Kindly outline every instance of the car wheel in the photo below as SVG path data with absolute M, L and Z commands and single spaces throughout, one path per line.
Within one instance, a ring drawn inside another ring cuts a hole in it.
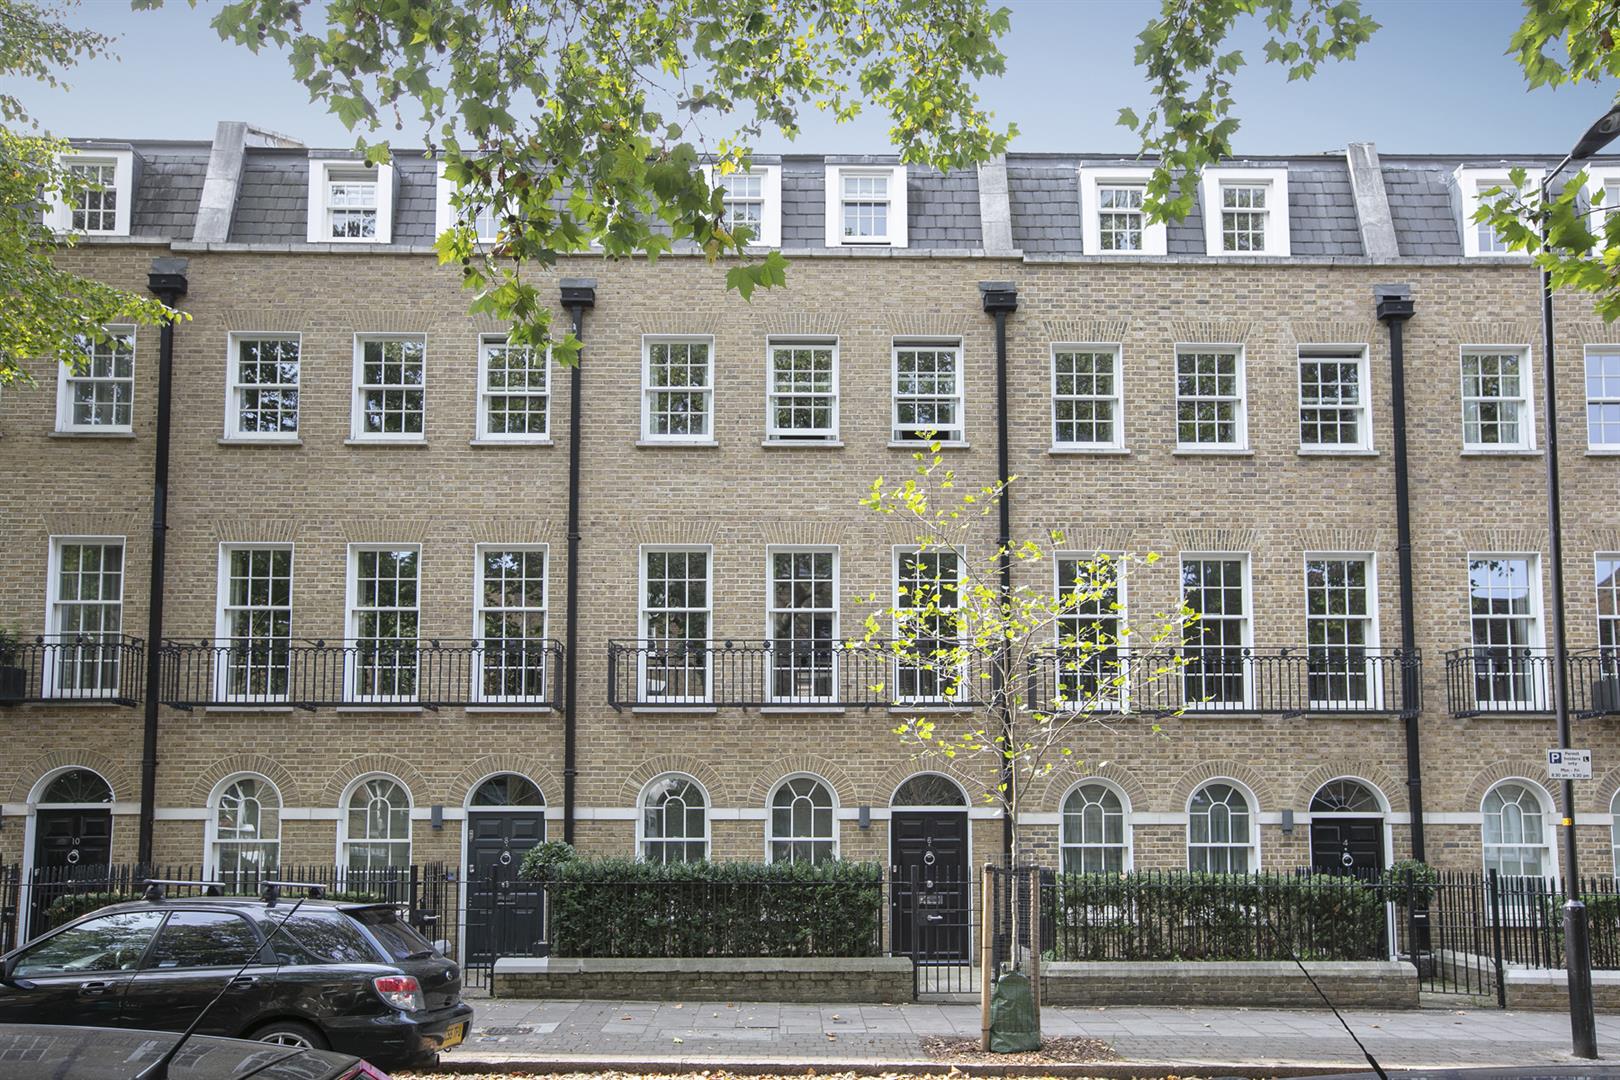
M 255 1040 L 280 1045 L 320 1050 L 329 1049 L 329 1044 L 326 1038 L 313 1026 L 293 1020 L 271 1022 L 255 1030 L 250 1037 Z

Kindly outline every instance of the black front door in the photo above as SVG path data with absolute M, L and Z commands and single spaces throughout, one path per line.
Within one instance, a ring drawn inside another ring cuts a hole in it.
M 960 961 L 969 959 L 970 881 L 968 858 L 968 816 L 966 811 L 919 811 L 896 808 L 891 813 L 891 928 L 893 953 L 925 961 Z
M 1383 818 L 1373 817 L 1318 817 L 1311 822 L 1311 850 L 1313 871 L 1324 873 L 1364 875 L 1376 874 L 1385 867 Z
M 500 956 L 535 956 L 544 934 L 543 889 L 537 884 L 519 879 L 518 872 L 525 853 L 545 840 L 544 808 L 539 806 L 521 811 L 469 811 L 467 818 L 468 859 L 465 964 L 476 967 L 489 966 Z
M 71 892 L 97 891 L 97 884 L 107 879 L 111 853 L 111 810 L 104 808 L 82 809 L 41 809 L 36 811 L 34 857 L 33 919 L 30 925 L 30 934 L 35 936 L 50 926 L 45 912 L 58 897 Z

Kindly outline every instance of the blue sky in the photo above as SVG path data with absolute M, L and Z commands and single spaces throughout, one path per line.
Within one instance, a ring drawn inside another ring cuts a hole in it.
M 1279 70 L 1261 63 L 1257 27 L 1238 39 L 1252 62 L 1236 83 L 1241 127 L 1234 145 L 1239 153 L 1313 152 L 1340 148 L 1352 140 L 1372 140 L 1383 153 L 1561 153 L 1613 100 L 1615 85 L 1528 93 L 1518 66 L 1503 53 L 1523 11 L 1517 0 L 1365 0 L 1365 8 L 1384 25 L 1354 64 L 1326 66 L 1312 82 L 1288 84 Z M 207 139 L 218 119 L 246 120 L 317 145 L 349 145 L 353 136 L 293 82 L 279 53 L 255 55 L 220 41 L 208 24 L 213 3 L 172 0 L 160 11 L 131 12 L 126 0 L 85 0 L 69 17 L 120 36 L 120 60 L 98 62 L 73 72 L 67 92 L 4 81 L 54 133 L 85 137 Z M 1017 151 L 1133 151 L 1131 135 L 1114 123 L 1119 107 L 1145 105 L 1145 84 L 1133 61 L 1135 35 L 1158 6 L 1157 0 L 1008 0 L 1014 19 L 1003 47 L 1009 58 L 1008 75 L 981 86 L 982 96 L 999 117 L 1018 124 Z M 888 149 L 886 120 L 874 113 L 841 127 L 810 115 L 796 144 L 773 136 L 757 150 L 872 152 Z M 409 123 L 398 144 L 420 143 Z

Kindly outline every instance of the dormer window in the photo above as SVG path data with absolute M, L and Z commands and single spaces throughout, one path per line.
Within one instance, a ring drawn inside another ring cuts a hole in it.
M 309 223 L 308 240 L 313 243 L 390 243 L 394 177 L 391 165 L 372 166 L 360 161 L 344 160 L 312 160 L 310 164 Z
M 1474 216 L 1483 202 L 1491 198 L 1487 193 L 1497 188 L 1509 193 L 1515 189 L 1509 168 L 1478 168 L 1462 166 L 1455 171 L 1454 178 L 1458 194 L 1457 206 L 1464 257 L 1513 256 L 1525 257 L 1525 253 L 1510 251 L 1506 242 L 1488 222 L 1475 222 Z M 1539 187 L 1542 170 L 1526 170 L 1526 190 L 1533 191 Z
M 1086 166 L 1079 170 L 1082 219 L 1083 249 L 1087 255 L 1142 255 L 1161 256 L 1166 254 L 1166 226 L 1162 223 L 1148 223 L 1144 209 L 1147 181 L 1153 170 L 1144 168 L 1098 167 Z
M 781 247 L 781 167 L 776 165 L 757 165 L 747 170 L 721 174 L 713 165 L 704 167 L 705 177 L 710 186 L 723 191 L 723 227 L 730 231 L 740 226 L 748 228 L 751 234 L 747 247 Z
M 49 210 L 48 223 L 55 231 L 88 235 L 127 236 L 130 232 L 130 209 L 133 199 L 134 153 L 126 150 L 88 151 L 65 155 L 61 164 L 75 189 L 69 193 L 60 193 Z
M 1205 171 L 1201 184 L 1207 254 L 1214 256 L 1278 257 L 1290 255 L 1289 207 L 1286 169 L 1213 168 Z
M 890 167 L 828 166 L 826 175 L 827 205 L 827 247 L 878 245 L 905 248 L 907 215 L 906 172 L 904 166 Z
M 451 198 L 456 189 L 454 184 L 446 178 L 444 162 L 440 161 L 437 166 L 437 203 L 436 234 L 446 231 L 459 222 L 458 212 L 452 203 Z M 485 244 L 493 243 L 497 240 L 501 226 L 501 219 L 493 202 L 478 207 L 472 222 L 477 242 Z

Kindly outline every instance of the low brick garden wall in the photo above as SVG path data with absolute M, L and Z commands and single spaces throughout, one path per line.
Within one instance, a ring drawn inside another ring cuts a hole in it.
M 892 1003 L 913 1000 L 913 964 L 908 957 L 673 958 L 589 958 L 549 957 L 538 959 L 502 958 L 495 963 L 491 993 L 498 998 L 743 1001 L 780 1002 L 853 1002 Z
M 1504 972 L 1506 1006 L 1511 1009 L 1564 1011 L 1568 1009 L 1567 977 L 1562 969 L 1528 969 L 1509 967 Z M 1620 1011 L 1620 971 L 1593 971 L 1592 976 L 1592 990 L 1595 1009 L 1601 1013 Z
M 1321 997 L 1295 964 L 1287 962 L 1251 961 L 1135 962 L 1054 962 L 1041 965 L 1043 1004 L 1092 1006 L 1119 1005 L 1237 1006 L 1289 1008 L 1324 1008 Z M 1334 1005 L 1394 1009 L 1417 1008 L 1419 986 L 1416 969 L 1408 963 L 1380 961 L 1329 961 L 1307 963 L 1307 969 Z

